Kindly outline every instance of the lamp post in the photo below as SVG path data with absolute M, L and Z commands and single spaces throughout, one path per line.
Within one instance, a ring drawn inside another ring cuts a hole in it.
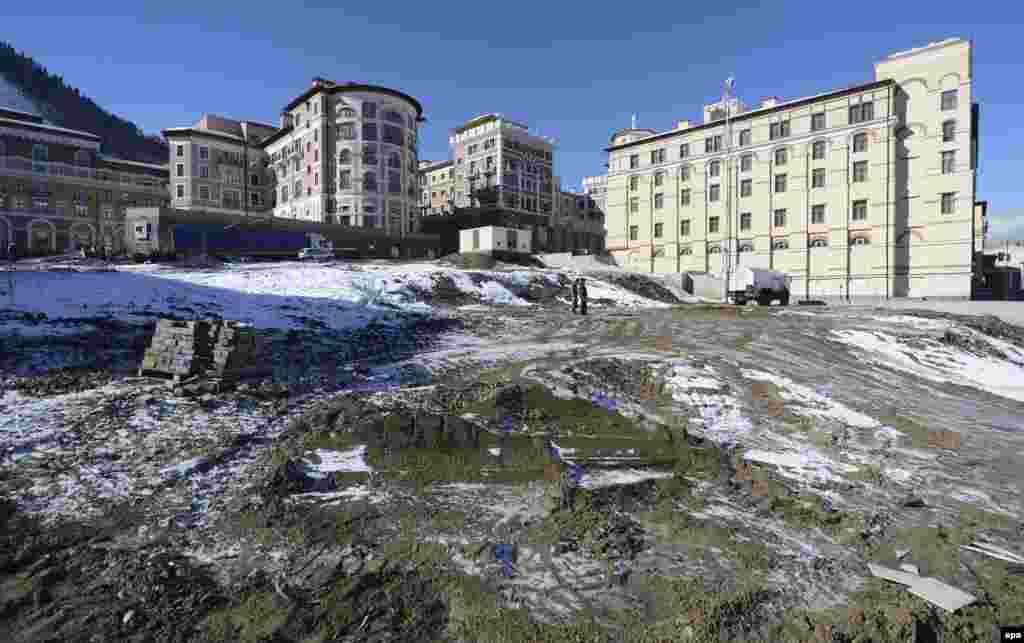
M 727 304 L 730 286 L 732 255 L 732 233 L 731 188 L 732 183 L 730 162 L 731 144 L 730 101 L 734 83 L 734 79 L 731 75 L 725 82 L 723 101 L 725 105 L 725 164 L 726 202 L 727 226 L 727 236 L 724 251 L 724 296 L 723 301 Z

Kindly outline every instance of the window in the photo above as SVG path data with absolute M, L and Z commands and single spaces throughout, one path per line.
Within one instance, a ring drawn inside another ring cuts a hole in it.
M 347 149 L 343 149 L 339 154 L 338 163 L 340 165 L 350 165 L 352 161 L 352 156 L 351 151 Z
M 683 189 L 680 193 L 680 204 L 685 206 L 690 205 L 691 201 L 691 189 Z
M 853 163 L 853 182 L 865 182 L 867 179 L 867 174 L 868 166 L 867 161 L 858 161 Z
M 184 193 L 184 185 L 180 184 L 176 184 L 176 192 L 177 198 L 184 198 L 185 194 Z
M 954 172 L 955 168 L 955 151 L 943 151 L 941 154 L 941 170 L 943 174 L 950 174 Z
M 752 192 L 752 179 L 743 179 L 740 183 L 740 197 L 747 197 L 751 196 Z
M 740 213 L 740 230 L 748 230 L 751 228 L 752 218 L 752 214 L 748 212 L 746 213 Z
M 718 202 L 720 199 L 720 184 L 714 184 L 709 186 L 708 199 L 711 202 Z
M 364 118 L 376 118 L 377 114 L 377 107 L 376 103 L 370 102 L 365 102 L 362 106 L 362 113 Z
M 851 218 L 855 221 L 862 221 L 867 219 L 867 200 L 858 200 L 853 202 Z
M 811 224 L 825 224 L 825 204 L 818 204 L 813 206 L 812 205 L 811 216 Z
M 781 250 L 788 249 L 789 247 L 788 241 L 784 239 L 777 239 L 772 241 L 771 248 L 774 250 Z
M 705 139 L 705 153 L 712 153 L 721 151 L 722 147 L 722 135 L 716 135 Z
M 812 170 L 812 188 L 821 188 L 825 187 L 826 170 L 823 168 L 816 168 Z
M 637 191 L 639 184 L 639 176 L 629 176 L 629 191 Z
M 680 181 L 688 181 L 690 178 L 690 166 L 685 165 L 680 168 Z
M 692 248 L 688 246 L 687 247 L 681 248 L 680 251 L 680 255 L 692 255 Z
M 860 153 L 866 151 L 867 145 L 867 134 L 863 132 L 854 135 L 853 140 L 853 153 Z
M 209 148 L 202 145 L 199 149 L 199 157 L 201 160 L 205 160 L 209 158 Z
M 741 172 L 749 172 L 752 168 L 753 158 L 753 154 L 747 154 L 741 157 L 740 166 Z
M 941 95 L 941 110 L 945 111 L 948 110 L 955 110 L 958 105 L 958 98 L 957 89 L 952 89 L 954 90 L 943 91 Z
M 355 127 L 353 123 L 346 123 L 338 126 L 338 134 L 341 139 L 346 140 L 355 140 Z
M 753 252 L 754 248 L 753 244 L 748 243 L 744 243 L 738 248 L 738 252 L 742 253 L 749 252 Z
M 690 236 L 691 232 L 691 221 L 689 219 L 680 221 L 680 235 L 684 237 Z
M 947 120 L 942 125 L 942 142 L 953 142 L 955 138 L 956 120 Z
M 717 246 L 713 246 L 708 249 L 708 254 L 721 254 L 722 250 L 721 247 Z
M 629 227 L 629 237 L 631 241 L 636 241 L 638 238 L 638 226 L 634 225 Z
M 941 196 L 941 214 L 949 214 L 954 213 L 957 194 L 955 191 L 950 193 L 943 193 Z
M 377 132 L 377 123 L 363 123 L 362 128 L 362 139 L 367 140 L 376 141 L 378 137 Z
M 812 159 L 817 160 L 821 160 L 825 159 L 826 149 L 826 141 L 815 141 L 812 146 Z
M 631 155 L 629 158 L 629 169 L 635 169 L 639 168 L 639 155 Z
M 663 193 L 656 193 L 654 196 L 654 209 L 663 209 L 664 203 L 664 197 Z
M 659 150 L 653 150 L 650 152 L 651 158 L 651 164 L 663 163 L 665 159 L 665 152 L 663 148 Z
M 790 135 L 790 122 L 787 120 L 770 124 L 770 139 L 773 140 L 786 137 Z
M 776 209 L 773 214 L 773 225 L 776 227 L 784 227 L 786 223 L 786 209 Z
M 849 120 L 850 124 L 854 124 L 873 120 L 873 103 L 869 102 L 865 102 L 860 104 L 849 107 Z
M 785 174 L 776 174 L 774 178 L 774 191 L 777 193 L 781 193 L 786 191 L 787 175 Z
M 281 191 L 281 202 L 283 203 L 288 201 L 288 186 L 282 186 Z
M 208 186 L 200 186 L 199 191 L 200 199 L 206 200 L 210 200 L 210 191 Z
M 664 172 L 657 172 L 654 177 L 654 185 L 657 187 L 662 186 L 664 179 Z
M 788 154 L 786 148 L 781 148 L 776 150 L 774 154 L 775 164 L 778 165 L 785 165 L 787 161 Z
M 661 238 L 663 231 L 663 223 L 654 223 L 654 238 Z
M 810 243 L 810 247 L 815 248 L 820 248 L 827 247 L 828 243 L 826 239 L 822 238 L 818 238 L 816 239 L 812 239 Z
M 708 233 L 719 233 L 719 216 L 713 216 L 708 218 Z
M 209 170 L 208 166 L 201 166 L 199 167 L 200 173 L 200 178 L 209 178 Z
M 476 250 L 480 248 L 480 230 L 472 230 L 472 249 Z
M 851 245 L 857 246 L 860 245 L 868 245 L 870 242 L 867 237 L 860 236 L 858 237 L 854 237 L 851 241 Z
M 712 161 L 709 165 L 709 177 L 716 177 L 720 176 L 720 162 L 716 160 L 717 161 Z
M 639 198 L 630 198 L 630 213 L 639 213 Z
M 689 144 L 685 143 L 680 145 L 679 150 L 679 158 L 682 159 L 688 158 L 690 155 L 690 151 Z
M 824 112 L 812 114 L 811 121 L 811 130 L 812 132 L 824 130 L 826 126 L 826 116 Z
M 183 157 L 184 155 L 184 145 L 176 145 L 176 156 L 179 157 Z
M 739 132 L 739 147 L 749 146 L 751 143 L 751 129 L 746 129 Z
M 184 164 L 179 163 L 176 167 L 176 176 L 181 177 L 185 176 L 184 175 Z

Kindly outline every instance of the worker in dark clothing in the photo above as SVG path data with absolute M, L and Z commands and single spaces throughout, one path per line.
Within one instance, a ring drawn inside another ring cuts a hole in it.
M 7 259 L 10 261 L 14 261 L 16 257 L 16 245 L 12 242 L 7 245 Z
M 587 315 L 587 292 L 585 280 L 582 276 L 579 280 L 579 287 L 580 311 L 582 315 Z
M 579 279 L 574 279 L 571 286 L 572 294 L 572 310 L 574 314 L 576 313 L 579 305 Z

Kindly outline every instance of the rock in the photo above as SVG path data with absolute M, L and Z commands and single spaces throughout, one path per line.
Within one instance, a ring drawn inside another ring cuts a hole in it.
M 288 495 L 300 493 L 334 491 L 337 487 L 336 481 L 333 475 L 329 475 L 322 477 L 316 477 L 308 466 L 300 462 L 289 459 L 272 473 L 266 487 L 280 495 Z
M 920 508 L 926 506 L 924 500 L 918 496 L 908 496 L 902 500 L 901 504 L 903 507 L 914 508 Z

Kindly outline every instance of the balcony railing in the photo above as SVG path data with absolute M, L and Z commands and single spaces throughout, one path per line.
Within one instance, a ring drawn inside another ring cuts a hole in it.
M 0 158 L 0 168 L 28 174 L 35 176 L 43 175 L 87 179 L 106 183 L 127 184 L 133 184 L 150 189 L 159 190 L 166 190 L 167 182 L 130 175 L 119 175 L 90 168 L 55 162 L 35 162 L 25 158 L 8 156 Z M 151 182 L 156 185 L 146 185 Z

